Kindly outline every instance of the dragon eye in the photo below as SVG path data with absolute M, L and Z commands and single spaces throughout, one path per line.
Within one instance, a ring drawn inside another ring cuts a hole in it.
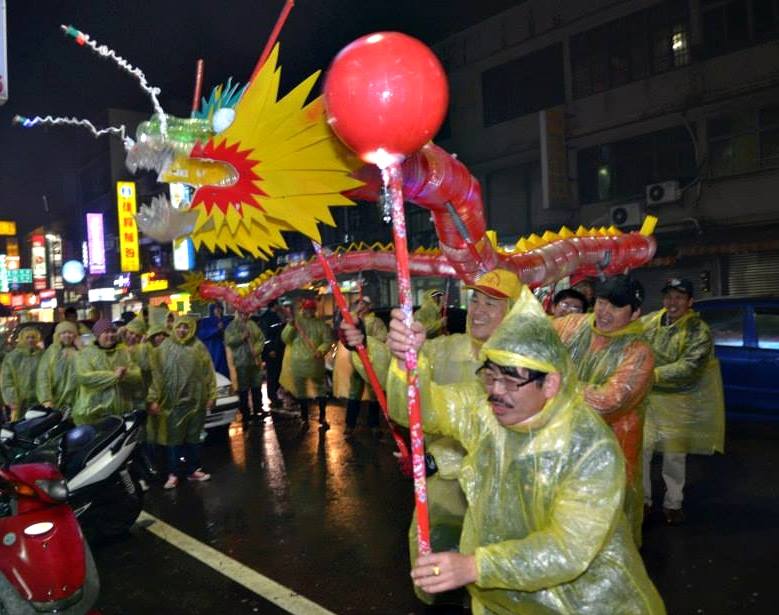
M 230 127 L 235 117 L 235 110 L 231 108 L 220 108 L 213 114 L 212 124 L 215 132 L 220 133 Z

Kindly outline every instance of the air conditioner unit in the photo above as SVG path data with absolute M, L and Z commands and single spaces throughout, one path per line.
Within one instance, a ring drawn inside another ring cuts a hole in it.
M 679 201 L 681 195 L 678 181 L 667 181 L 662 183 L 651 184 L 646 186 L 646 199 L 647 205 L 657 205 Z
M 620 205 L 611 206 L 609 216 L 610 224 L 621 228 L 641 225 L 644 217 L 644 213 L 640 203 L 634 202 Z

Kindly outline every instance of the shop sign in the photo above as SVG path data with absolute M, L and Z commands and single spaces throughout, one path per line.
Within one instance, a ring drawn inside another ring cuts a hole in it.
M 89 273 L 93 275 L 106 273 L 106 263 L 104 233 L 103 215 L 99 213 L 86 213 L 87 226 L 88 262 Z
M 138 232 L 135 216 L 137 207 L 136 200 L 136 189 L 135 182 L 117 182 L 118 233 L 120 242 L 120 256 L 121 272 L 135 272 L 140 271 L 140 254 Z
M 32 274 L 34 287 L 38 289 L 46 288 L 47 284 L 47 269 L 45 239 L 43 235 L 33 235 L 31 239 L 32 246 L 31 251 Z
M 50 277 L 50 287 L 54 289 L 64 289 L 62 274 L 63 255 L 62 250 L 62 240 L 60 235 L 56 234 L 47 234 L 46 237 L 49 257 Z
M 89 302 L 114 302 L 116 298 L 115 290 L 112 286 L 111 288 L 97 288 L 89 289 L 88 294 L 88 298 Z
M 9 256 L 19 257 L 19 247 L 18 240 L 14 237 L 9 237 L 6 241 L 6 251 Z
M 0 254 L 0 292 L 8 293 L 9 289 L 9 284 L 8 271 L 6 262 L 6 258 L 7 258 L 5 254 Z
M 11 306 L 12 302 L 12 296 L 10 293 L 6 292 L 0 292 L 0 304 L 3 305 L 7 306 Z
M 9 269 L 8 274 L 8 278 L 9 284 L 14 285 L 29 284 L 33 283 L 33 273 L 32 269 Z
M 158 278 L 155 272 L 141 273 L 141 292 L 152 292 L 166 290 L 169 285 L 169 281 L 164 278 Z
M 5 236 L 15 236 L 17 233 L 16 223 L 14 221 L 10 221 L 0 220 L 0 235 Z

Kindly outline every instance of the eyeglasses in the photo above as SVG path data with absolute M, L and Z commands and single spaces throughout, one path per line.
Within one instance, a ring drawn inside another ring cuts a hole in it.
M 542 379 L 546 375 L 542 373 L 537 374 L 527 379 L 523 380 L 498 374 L 493 370 L 487 367 L 481 367 L 475 373 L 480 379 L 485 387 L 493 387 L 497 384 L 501 385 L 505 391 L 512 393 L 517 392 L 529 383 Z
M 578 302 L 573 303 L 573 302 L 561 301 L 555 306 L 565 313 L 583 313 L 584 309 L 582 305 Z

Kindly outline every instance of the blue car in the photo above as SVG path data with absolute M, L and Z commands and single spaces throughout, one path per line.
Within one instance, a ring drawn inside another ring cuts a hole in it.
M 713 336 L 716 354 L 721 364 L 726 406 L 729 413 L 750 413 L 779 419 L 779 298 L 763 297 L 725 297 L 696 301 L 694 307 L 708 324 Z

